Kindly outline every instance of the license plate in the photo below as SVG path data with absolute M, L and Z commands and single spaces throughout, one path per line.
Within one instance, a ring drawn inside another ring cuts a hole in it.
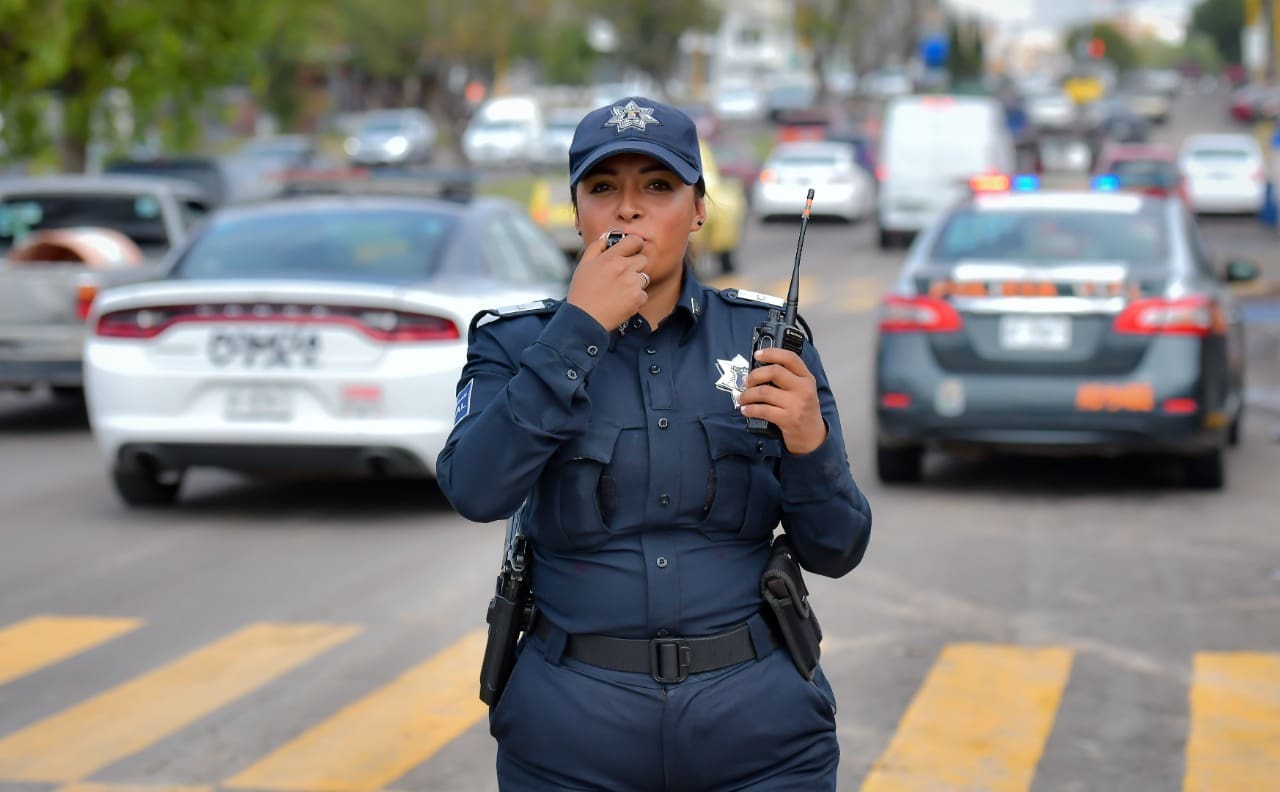
M 316 367 L 319 361 L 320 339 L 316 332 L 301 327 L 277 330 L 262 330 L 240 329 L 216 330 L 210 334 L 207 351 L 210 362 L 220 368 L 231 367 L 265 369 L 280 368 L 291 369 Z
M 249 385 L 232 387 L 227 391 L 224 414 L 227 420 L 240 421 L 289 421 L 293 415 L 293 398 L 289 388 L 275 386 Z
M 1069 318 L 1058 316 L 1005 316 L 1000 318 L 999 331 L 999 339 L 1001 347 L 1011 350 L 1051 351 L 1068 349 L 1071 344 L 1071 323 Z

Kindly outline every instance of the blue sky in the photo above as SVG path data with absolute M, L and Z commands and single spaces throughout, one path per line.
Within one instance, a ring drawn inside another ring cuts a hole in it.
M 975 11 L 999 21 L 1009 23 L 1019 23 L 1032 26 L 1056 27 L 1098 16 L 1104 16 L 1127 7 L 1142 7 L 1177 13 L 1188 11 L 1197 0 L 948 0 L 948 4 L 955 8 L 967 11 Z

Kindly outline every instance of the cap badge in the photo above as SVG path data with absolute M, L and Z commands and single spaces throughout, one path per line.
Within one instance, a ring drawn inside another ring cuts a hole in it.
M 644 132 L 647 124 L 662 125 L 652 114 L 655 108 L 638 106 L 634 100 L 630 100 L 625 106 L 615 106 L 611 108 L 612 116 L 609 120 L 605 122 L 604 126 L 614 126 L 618 133 L 634 128 Z

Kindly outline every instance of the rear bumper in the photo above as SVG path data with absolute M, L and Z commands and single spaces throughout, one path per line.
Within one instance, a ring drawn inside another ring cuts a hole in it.
M 115 464 L 126 469 L 141 467 L 168 469 L 184 469 L 190 467 L 214 467 L 262 475 L 343 475 L 352 476 L 425 477 L 433 475 L 434 464 L 429 466 L 415 454 L 402 448 L 388 445 L 270 445 L 199 443 L 126 443 L 120 447 Z
M 935 361 L 924 338 L 907 335 L 882 338 L 877 367 L 876 408 L 878 442 L 891 446 L 921 445 L 948 448 L 977 447 L 1025 453 L 1112 454 L 1151 452 L 1194 454 L 1219 446 L 1229 423 L 1226 394 L 1209 387 L 1196 340 L 1179 338 L 1163 339 L 1154 346 L 1135 370 L 1122 375 L 992 373 L 961 373 L 944 370 Z M 1076 407 L 1077 391 L 1082 383 L 1113 385 L 1147 383 L 1152 386 L 1154 410 L 1087 410 Z M 1168 399 L 1195 399 L 1197 409 L 1186 414 L 1166 412 L 1162 407 Z M 888 407 L 882 399 L 886 393 L 909 397 L 908 406 Z
M 28 388 L 45 384 L 57 387 L 81 387 L 83 383 L 83 367 L 80 359 L 39 361 L 25 360 L 9 360 L 0 358 L 0 388 Z

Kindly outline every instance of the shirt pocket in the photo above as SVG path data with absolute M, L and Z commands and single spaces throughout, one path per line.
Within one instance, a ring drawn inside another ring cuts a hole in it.
M 700 420 L 707 441 L 711 462 L 708 472 L 704 519 L 697 527 L 703 534 L 715 539 L 742 538 L 763 539 L 769 536 L 780 520 L 780 488 L 773 470 L 782 453 L 781 440 L 749 433 L 741 414 L 703 415 Z
M 583 434 L 565 442 L 550 463 L 539 487 L 540 501 L 537 509 L 539 529 L 537 539 L 550 549 L 569 550 L 586 550 L 598 547 L 609 539 L 607 520 L 613 506 L 609 501 L 614 497 L 606 485 L 613 483 L 603 479 L 603 473 L 613 458 L 620 430 L 616 425 L 592 424 Z

